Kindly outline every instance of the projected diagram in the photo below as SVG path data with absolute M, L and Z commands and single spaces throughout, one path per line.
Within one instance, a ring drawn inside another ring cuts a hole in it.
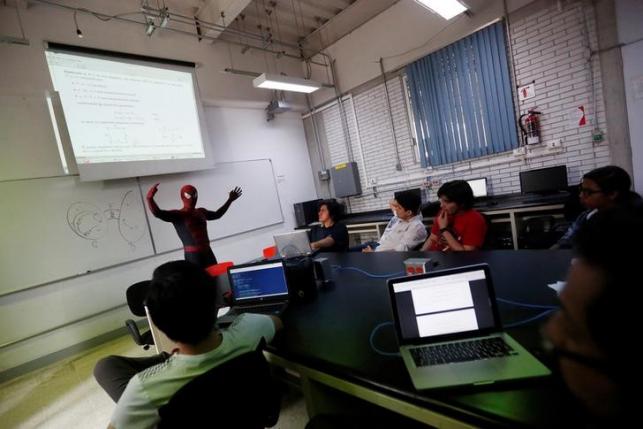
M 99 247 L 100 241 L 108 236 L 110 232 L 116 230 L 122 239 L 134 250 L 138 241 L 142 239 L 145 233 L 144 225 L 137 218 L 135 194 L 131 191 L 126 191 L 120 203 L 108 203 L 106 209 L 101 209 L 98 205 L 83 201 L 74 202 L 67 209 L 67 222 L 71 230 L 79 237 L 91 242 L 91 246 L 95 248 Z

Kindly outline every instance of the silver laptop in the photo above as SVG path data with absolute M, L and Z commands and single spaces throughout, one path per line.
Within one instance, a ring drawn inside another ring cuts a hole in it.
M 307 230 L 298 230 L 292 232 L 275 235 L 274 238 L 278 253 L 283 258 L 291 258 L 301 256 L 311 255 L 313 253 L 310 244 Z
M 503 380 L 511 380 L 549 375 L 550 371 L 516 341 L 502 330 L 488 264 L 481 264 L 453 269 L 436 271 L 425 274 L 394 279 L 388 281 L 401 355 L 416 389 L 425 389 L 465 385 L 488 384 Z

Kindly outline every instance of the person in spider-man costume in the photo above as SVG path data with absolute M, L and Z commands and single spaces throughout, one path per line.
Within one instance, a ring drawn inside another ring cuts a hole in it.
M 195 208 L 198 196 L 197 189 L 191 185 L 186 185 L 181 188 L 180 194 L 184 207 L 178 210 L 161 210 L 154 200 L 159 184 L 157 183 L 150 188 L 147 194 L 147 203 L 152 214 L 159 219 L 173 224 L 184 246 L 185 260 L 206 268 L 217 263 L 216 258 L 210 246 L 206 221 L 218 219 L 224 215 L 232 203 L 242 195 L 242 188 L 236 187 L 230 192 L 228 200 L 216 211 L 210 211 L 204 208 Z

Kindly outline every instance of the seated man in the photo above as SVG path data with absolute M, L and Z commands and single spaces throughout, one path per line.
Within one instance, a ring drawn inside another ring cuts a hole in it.
M 440 211 L 434 220 L 429 238 L 422 247 L 422 251 L 470 251 L 482 248 L 485 239 L 487 228 L 486 222 L 483 216 L 472 208 L 474 200 L 473 192 L 469 184 L 463 180 L 458 180 L 444 183 L 437 192 L 440 200 Z
M 641 205 L 641 197 L 631 190 L 632 183 L 629 174 L 620 167 L 609 165 L 592 170 L 584 175 L 579 190 L 580 203 L 587 209 L 580 214 L 566 232 L 551 249 L 563 249 L 572 247 L 574 235 L 594 214 L 600 211 L 618 206 L 623 207 Z
M 412 250 L 426 240 L 427 232 L 422 220 L 422 215 L 418 213 L 420 208 L 421 202 L 420 196 L 415 191 L 401 191 L 395 193 L 390 205 L 394 215 L 388 224 L 379 242 L 373 243 L 369 243 L 363 247 L 362 252 L 401 251 L 405 251 Z
M 324 200 L 320 202 L 318 212 L 318 218 L 321 225 L 316 225 L 311 228 L 309 235 L 312 249 L 324 252 L 344 252 L 348 250 L 348 244 L 349 240 L 347 227 L 338 221 L 342 211 L 342 207 L 335 200 Z
M 633 343 L 639 337 L 643 324 L 638 316 L 641 312 L 642 294 L 640 271 L 640 254 L 632 250 L 631 244 L 643 241 L 643 214 L 640 208 L 621 208 L 601 210 L 580 228 L 574 239 L 578 258 L 571 266 L 565 287 L 560 294 L 561 309 L 548 321 L 544 332 L 549 342 L 550 349 L 557 358 L 560 371 L 569 389 L 586 407 L 592 415 L 590 427 L 628 427 L 627 422 L 636 417 L 640 405 L 639 392 L 642 379 L 640 368 L 640 359 Z M 627 234 L 614 234 L 615 227 Z
M 231 359 L 256 349 L 262 338 L 271 341 L 282 322 L 277 317 L 254 314 L 243 314 L 226 330 L 215 330 L 216 311 L 214 286 L 205 272 L 195 265 L 186 261 L 174 261 L 162 265 L 154 271 L 146 303 L 153 323 L 170 339 L 176 343 L 177 347 L 170 356 L 166 353 L 148 358 L 131 358 L 116 356 L 107 357 L 98 362 L 94 370 L 96 380 L 117 404 L 110 421 L 110 428 L 143 428 L 154 427 L 159 421 L 158 409 L 169 401 L 173 394 L 194 378 Z

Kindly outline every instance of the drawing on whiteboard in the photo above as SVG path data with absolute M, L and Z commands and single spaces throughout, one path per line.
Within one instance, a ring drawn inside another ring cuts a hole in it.
M 84 239 L 90 240 L 93 247 L 98 247 L 98 241 L 106 235 L 107 231 L 107 223 L 101 210 L 93 204 L 83 201 L 72 203 L 69 207 L 67 213 L 67 219 L 69 227 L 80 237 Z
M 120 204 L 108 203 L 107 209 L 102 210 L 96 205 L 88 202 L 82 201 L 72 203 L 68 208 L 67 213 L 67 221 L 70 228 L 76 235 L 91 242 L 92 247 L 97 248 L 99 244 L 99 240 L 103 239 L 109 232 L 109 221 L 115 221 L 117 224 L 117 231 L 124 241 L 134 250 L 136 242 L 143 238 L 145 231 L 144 227 L 136 222 L 135 215 L 136 201 L 132 190 L 125 192 Z

